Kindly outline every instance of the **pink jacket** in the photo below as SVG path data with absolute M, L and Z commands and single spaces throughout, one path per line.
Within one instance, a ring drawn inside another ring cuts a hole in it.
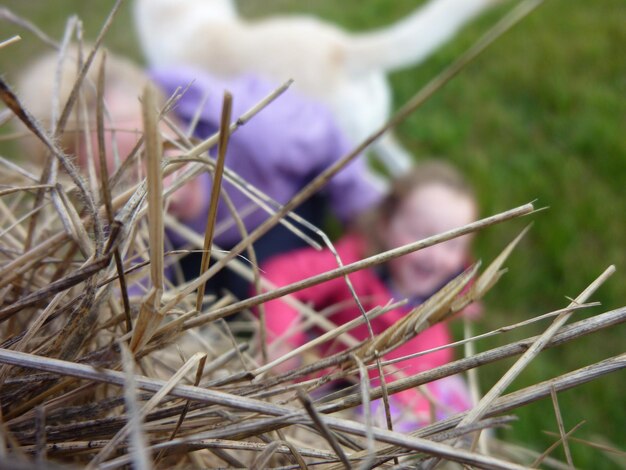
M 280 287 L 338 267 L 333 255 L 327 249 L 320 252 L 307 248 L 272 258 L 262 268 L 266 277 Z M 352 298 L 343 278 L 338 278 L 300 291 L 292 294 L 302 302 L 309 303 L 318 310 L 343 302 L 348 306 L 328 318 L 336 324 L 343 324 L 362 315 L 354 301 L 348 303 Z M 389 289 L 373 269 L 365 269 L 348 275 L 366 311 L 378 305 L 385 305 L 392 297 Z M 452 340 L 446 323 L 438 323 L 385 356 L 386 359 L 396 358 L 447 344 Z M 266 320 L 269 342 L 273 341 L 299 321 L 300 314 L 278 298 L 266 304 Z M 410 375 L 448 363 L 453 359 L 452 349 L 446 349 L 396 363 L 395 367 Z M 366 256 L 366 244 L 363 238 L 354 234 L 343 236 L 334 246 L 345 265 L 362 259 Z M 375 334 L 379 334 L 403 317 L 408 311 L 404 309 L 396 309 L 374 319 L 371 324 Z M 405 404 L 411 403 L 411 407 L 423 411 L 428 409 L 428 402 L 414 390 L 407 390 L 397 397 Z M 285 339 L 295 348 L 307 342 L 308 336 L 304 331 Z M 364 340 L 369 336 L 367 326 L 363 324 L 349 331 L 357 340 Z

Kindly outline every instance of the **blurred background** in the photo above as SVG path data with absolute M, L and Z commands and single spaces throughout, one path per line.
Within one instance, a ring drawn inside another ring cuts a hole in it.
M 416 157 L 437 156 L 451 160 L 465 171 L 477 189 L 484 216 L 535 200 L 549 209 L 529 218 L 484 230 L 476 239 L 476 256 L 488 263 L 532 218 L 534 226 L 508 262 L 509 271 L 485 299 L 485 315 L 474 331 L 483 332 L 564 307 L 609 265 L 616 264 L 618 271 L 593 298 L 604 304 L 594 310 L 595 314 L 626 305 L 626 127 L 626 3 L 622 0 L 550 0 L 509 32 L 398 128 L 397 135 Z M 626 450 L 626 374 L 622 372 L 558 395 L 566 431 L 583 420 L 587 421 L 573 436 Z M 424 2 L 405 0 L 327 0 L 305 1 L 287 0 L 239 1 L 242 14 L 251 18 L 272 13 L 302 12 L 318 15 L 352 31 L 390 24 Z M 624 352 L 626 327 L 622 326 L 576 341 L 568 346 L 543 352 L 512 385 L 513 390 Z M 94 39 L 114 2 L 70 0 L 8 0 L 4 6 L 33 22 L 55 39 L 60 39 L 68 16 L 75 13 L 83 20 L 86 39 Z M 422 65 L 391 75 L 396 109 L 464 51 L 515 3 L 507 0 L 463 30 L 461 34 Z M 506 440 L 542 452 L 557 439 L 544 432 L 558 432 L 551 400 L 544 400 L 518 411 L 519 421 L 501 434 Z M 19 33 L 23 40 L 0 51 L 0 72 L 10 84 L 22 64 L 47 47 L 26 30 L 1 22 L 2 40 Z M 131 20 L 131 0 L 126 0 L 105 41 L 106 47 L 142 61 Z M 581 468 L 626 468 L 626 458 L 611 455 L 583 443 L 570 442 L 575 465 Z M 477 343 L 479 351 L 541 332 L 546 323 Z M 505 361 L 480 372 L 481 389 L 486 392 L 514 361 Z M 14 145 L 0 140 L 0 156 L 13 157 Z M 564 458 L 560 447 L 553 456 Z M 591 314 L 583 311 L 574 318 Z

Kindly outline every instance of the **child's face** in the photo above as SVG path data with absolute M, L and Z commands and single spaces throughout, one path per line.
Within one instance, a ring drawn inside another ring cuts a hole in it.
M 106 119 L 105 130 L 105 156 L 109 174 L 113 174 L 117 166 L 115 157 L 114 146 L 121 161 L 128 157 L 141 137 L 143 128 L 143 120 L 141 108 L 136 96 L 132 93 L 116 90 L 110 90 L 106 96 L 108 113 L 110 120 Z M 169 211 L 182 220 L 197 218 L 204 207 L 203 192 L 199 187 L 199 181 L 197 178 L 190 181 L 172 195 L 169 199 Z M 86 169 L 88 156 L 86 143 L 82 140 L 78 151 L 79 165 Z M 97 156 L 97 132 L 92 130 L 90 142 L 93 154 Z M 170 128 L 161 123 L 160 130 L 162 134 L 172 138 L 176 137 Z M 164 183 L 166 187 L 174 181 L 178 171 L 164 178 Z M 96 174 L 99 174 L 99 163 L 94 161 Z M 113 133 L 107 130 L 110 126 L 115 129 L 115 139 L 113 139 Z M 166 150 L 165 156 L 170 156 Z
M 436 182 L 416 189 L 405 198 L 389 221 L 382 236 L 388 248 L 394 248 L 465 225 L 476 219 L 476 206 L 470 197 L 440 183 Z M 401 295 L 410 297 L 431 295 L 438 288 L 465 267 L 469 253 L 470 236 L 463 236 L 412 253 L 393 260 L 389 263 L 390 276 L 395 288 Z
M 107 92 L 106 97 L 108 116 L 111 120 L 105 118 L 105 155 L 109 174 L 112 174 L 116 167 L 114 146 L 121 161 L 129 155 L 139 140 L 142 132 L 143 126 L 141 108 L 136 96 L 130 93 L 125 93 L 114 89 Z M 81 167 L 86 168 L 88 164 L 88 157 L 87 144 L 82 138 L 78 151 L 79 163 Z M 91 129 L 90 145 L 94 156 L 98 154 L 98 148 L 97 133 L 94 122 Z M 94 162 L 97 173 L 99 173 L 99 162 Z M 113 139 L 113 133 L 108 129 L 112 127 L 115 131 L 115 139 Z

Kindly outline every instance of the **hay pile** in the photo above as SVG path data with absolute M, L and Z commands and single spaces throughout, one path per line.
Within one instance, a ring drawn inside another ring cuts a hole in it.
M 531 203 L 447 232 L 286 287 L 270 287 L 254 268 L 238 260 L 253 240 L 280 221 L 299 222 L 289 212 L 358 154 L 367 142 L 314 181 L 283 208 L 277 205 L 240 181 L 241 189 L 270 206 L 275 214 L 227 254 L 212 245 L 213 224 L 209 222 L 206 234 L 193 233 L 167 215 L 163 204 L 174 191 L 202 171 L 211 171 L 217 188 L 223 175 L 237 181 L 237 176 L 224 171 L 224 154 L 229 135 L 278 97 L 284 86 L 244 116 L 230 117 L 227 97 L 221 132 L 200 143 L 181 137 L 173 143 L 180 152 L 179 160 L 164 160 L 157 125 L 168 109 L 159 114 L 152 89 L 144 92 L 144 140 L 127 161 L 145 160 L 146 179 L 137 178 L 129 163 L 110 176 L 103 165 L 98 180 L 88 182 L 56 142 L 24 109 L 9 87 L 2 81 L 3 121 L 18 118 L 47 150 L 47 162 L 33 168 L 24 154 L 11 161 L 2 158 L 0 282 L 0 401 L 1 407 L 0 458 L 18 468 L 36 464 L 53 469 L 55 461 L 92 468 L 193 466 L 199 468 L 293 468 L 322 465 L 326 468 L 432 466 L 440 460 L 463 463 L 483 468 L 520 468 L 511 457 L 484 453 L 473 444 L 479 430 L 500 426 L 513 419 L 505 413 L 552 394 L 556 405 L 556 393 L 625 367 L 624 354 L 506 395 L 508 385 L 540 351 L 625 321 L 624 308 L 564 326 L 573 311 L 584 307 L 594 291 L 613 271 L 610 267 L 564 310 L 547 315 L 554 320 L 542 335 L 469 356 L 441 367 L 373 388 L 368 385 L 367 367 L 379 367 L 382 355 L 486 294 L 501 275 L 504 263 L 523 233 L 484 269 L 474 266 L 388 331 L 361 344 L 349 343 L 341 326 L 268 365 L 262 318 L 249 314 L 251 308 L 304 287 L 385 262 L 391 258 L 534 212 Z M 371 422 L 367 404 L 372 400 L 513 356 L 522 356 L 473 409 L 405 435 Z M 164 227 L 180 232 L 194 249 L 212 250 L 213 260 L 204 259 L 202 276 L 189 283 L 172 283 L 163 273 L 182 253 L 165 251 Z M 221 269 L 234 269 L 258 284 L 260 294 L 241 301 L 227 295 L 204 295 L 204 284 Z M 315 358 L 316 344 L 338 339 L 352 345 L 348 351 L 324 358 Z M 452 68 L 404 109 L 396 121 L 416 107 L 461 67 Z M 296 355 L 310 358 L 304 365 L 278 374 L 275 367 Z M 187 163 L 176 184 L 163 191 L 163 177 Z M 326 383 L 340 380 L 353 384 L 338 393 L 327 392 Z M 321 326 L 325 320 L 305 306 L 298 307 Z M 98 109 L 97 130 L 102 136 L 104 118 Z M 209 158 L 206 150 L 219 147 L 218 158 Z M 386 305 L 367 313 L 372 316 L 392 307 Z M 361 403 L 366 411 L 361 416 L 352 412 Z M 222 320 L 240 312 L 236 322 Z M 463 294 L 459 294 L 470 280 L 474 285 Z M 208 218 L 214 220 L 214 204 Z

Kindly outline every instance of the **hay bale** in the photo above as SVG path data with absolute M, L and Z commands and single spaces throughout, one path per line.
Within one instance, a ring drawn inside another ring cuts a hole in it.
M 230 296 L 203 296 L 199 289 L 209 277 L 208 273 L 187 284 L 172 284 L 163 273 L 166 265 L 181 254 L 165 254 L 162 238 L 165 224 L 186 234 L 191 244 L 211 250 L 211 236 L 189 233 L 164 213 L 163 203 L 172 193 L 162 189 L 162 179 L 178 164 L 162 160 L 157 122 L 161 119 L 149 90 L 144 97 L 145 144 L 137 152 L 147 154 L 147 186 L 130 166 L 123 166 L 110 181 L 104 170 L 88 184 L 58 140 L 48 137 L 50 126 L 35 120 L 3 81 L 1 98 L 50 157 L 37 168 L 27 168 L 28 155 L 17 155 L 14 163 L 3 161 L 3 187 L 0 201 L 3 244 L 0 272 L 0 329 L 3 338 L 0 353 L 0 402 L 2 406 L 1 452 L 19 466 L 22 459 L 53 466 L 53 462 L 84 466 L 110 468 L 130 464 L 138 466 L 252 467 L 324 465 L 326 469 L 361 465 L 382 466 L 396 459 L 424 462 L 435 458 L 487 468 L 520 468 L 511 455 L 486 455 L 473 449 L 464 437 L 511 421 L 506 413 L 539 399 L 624 367 L 624 354 L 504 396 L 507 386 L 543 348 L 554 346 L 624 321 L 626 309 L 618 309 L 563 327 L 572 312 L 583 307 L 594 290 L 611 274 L 610 268 L 557 317 L 542 336 L 519 341 L 377 387 L 370 387 L 364 367 L 422 331 L 425 325 L 441 321 L 494 286 L 515 240 L 481 274 L 477 267 L 457 279 L 391 329 L 347 351 L 323 358 L 315 356 L 315 346 L 322 341 L 330 341 L 342 334 L 341 326 L 296 352 L 311 357 L 303 365 L 278 373 L 276 367 L 290 357 L 263 364 L 263 326 L 256 316 L 243 316 L 247 334 L 233 334 L 234 324 L 220 320 L 312 284 L 377 264 L 413 250 L 533 212 L 532 204 L 521 206 L 460 228 L 298 283 L 238 301 Z M 523 356 L 471 411 L 434 423 L 409 434 L 386 429 L 385 421 L 373 423 L 354 409 L 363 403 L 517 355 Z M 206 151 L 221 141 L 224 146 L 227 126 L 202 144 L 202 150 L 181 138 L 174 143 L 189 163 L 179 181 L 181 186 L 203 171 L 219 171 L 224 162 L 207 157 Z M 216 253 L 215 271 L 224 263 L 252 278 L 259 274 L 237 262 L 235 253 Z M 92 70 L 80 87 L 103 90 Z M 331 380 L 354 384 L 337 393 L 326 386 Z M 459 294 L 466 283 L 478 275 L 473 290 Z M 104 124 L 103 107 L 97 106 L 96 122 Z M 321 184 L 316 180 L 302 194 L 311 193 Z M 275 224 L 287 211 L 279 210 L 272 219 Z M 251 119 L 269 100 L 243 119 Z M 62 170 L 58 178 L 54 177 L 56 161 Z M 95 126 L 102 135 L 104 125 Z

